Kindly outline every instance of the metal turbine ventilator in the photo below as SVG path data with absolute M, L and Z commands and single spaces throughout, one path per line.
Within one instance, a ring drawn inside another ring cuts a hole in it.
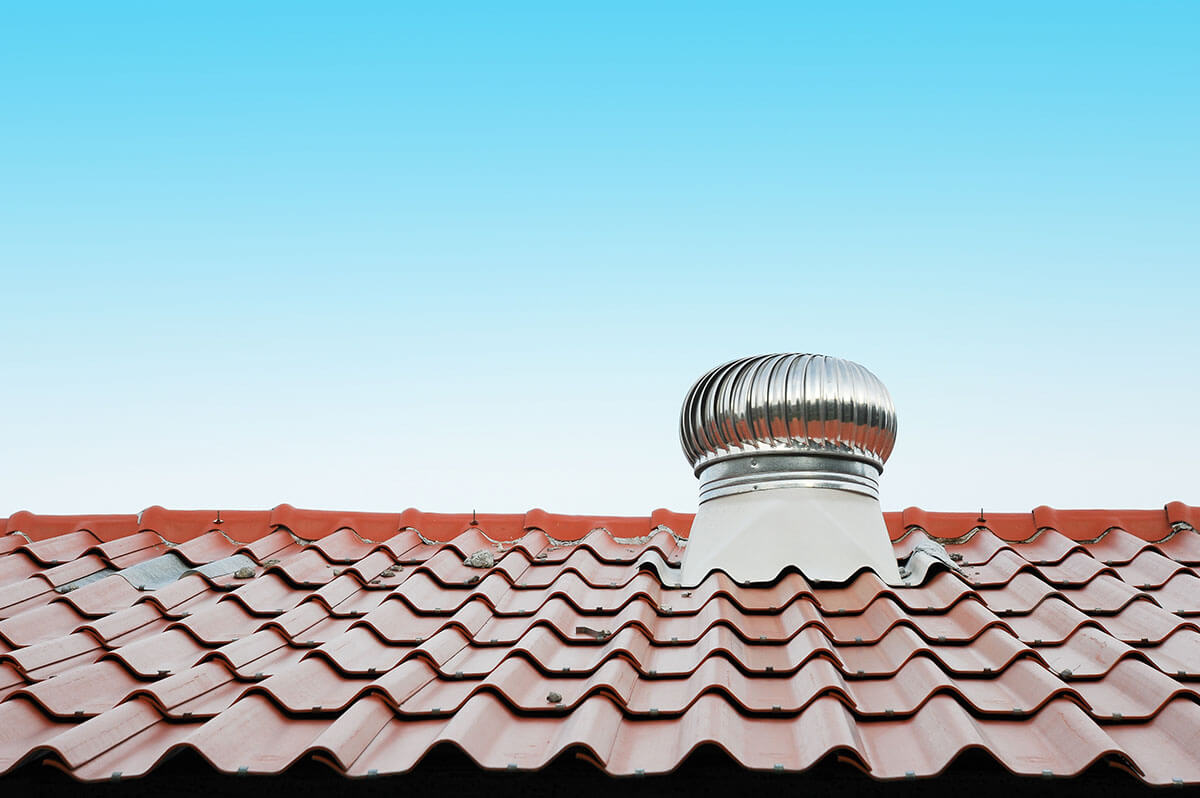
M 883 383 L 865 367 L 847 360 L 816 354 L 774 354 L 739 359 L 711 370 L 692 386 L 681 408 L 680 431 L 682 447 L 700 483 L 700 502 L 682 565 L 682 584 L 695 585 L 716 568 L 742 583 L 773 580 L 785 566 L 794 565 L 809 579 L 843 581 L 866 566 L 891 585 L 902 582 L 878 501 L 878 479 L 895 444 L 897 425 L 892 401 Z

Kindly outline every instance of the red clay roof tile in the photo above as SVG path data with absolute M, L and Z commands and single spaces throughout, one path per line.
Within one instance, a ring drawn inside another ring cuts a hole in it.
M 129 533 L 129 528 L 137 523 L 136 516 L 128 515 L 108 515 L 76 516 L 40 515 L 21 510 L 9 517 L 6 526 L 6 534 L 19 534 L 37 543 L 45 540 L 62 539 L 58 545 L 52 544 L 47 548 L 52 551 L 70 550 L 81 541 L 90 541 L 89 544 L 124 536 Z
M 275 773 L 308 756 L 354 776 L 409 771 L 437 745 L 455 745 L 484 768 L 536 768 L 574 748 L 614 775 L 670 771 L 699 746 L 717 745 L 748 768 L 802 770 L 836 754 L 879 778 L 935 776 L 965 751 L 977 747 L 1017 774 L 1070 776 L 1104 759 L 1128 768 L 1150 783 L 1200 782 L 1200 767 L 1189 743 L 1200 731 L 1200 605 L 1198 508 L 1175 503 L 1160 511 L 1060 511 L 942 514 L 915 509 L 885 515 L 898 558 L 932 536 L 963 566 L 934 573 L 920 586 L 892 587 L 868 571 L 842 585 L 812 584 L 792 570 L 769 585 L 739 586 L 719 571 L 694 589 L 672 587 L 636 565 L 647 551 L 677 563 L 692 517 L 663 511 L 639 518 L 556 516 L 537 509 L 522 515 L 321 513 L 282 505 L 268 512 L 146 510 L 140 516 L 12 516 L 0 541 L 0 772 L 39 754 L 83 780 L 144 773 L 174 751 L 189 747 L 224 772 Z M 252 577 L 187 575 L 156 590 L 139 591 L 118 574 L 60 593 L 79 578 L 144 562 L 171 549 L 193 567 L 241 553 L 258 563 Z M 496 564 L 476 569 L 462 560 L 484 548 Z
M 64 718 L 76 718 L 89 717 L 110 710 L 123 700 L 140 682 L 115 661 L 102 661 L 75 668 L 54 678 L 32 684 L 16 693 L 35 701 L 46 713 Z
M 81 625 L 86 619 L 68 602 L 53 602 L 16 615 L 0 622 L 0 638 L 15 647 L 24 647 L 50 641 L 69 634 Z

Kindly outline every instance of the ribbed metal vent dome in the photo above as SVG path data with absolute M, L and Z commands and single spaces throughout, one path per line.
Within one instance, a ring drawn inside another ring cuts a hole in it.
M 880 470 L 893 450 L 897 429 L 896 416 L 889 393 L 881 381 L 865 367 L 847 360 L 816 354 L 772 354 L 739 359 L 713 369 L 695 382 L 682 405 L 680 427 L 682 448 L 697 474 L 713 463 L 733 457 L 763 454 L 815 455 L 843 457 L 871 464 Z

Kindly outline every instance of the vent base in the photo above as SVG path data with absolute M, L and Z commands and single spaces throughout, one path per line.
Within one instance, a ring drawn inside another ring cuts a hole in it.
M 864 567 L 872 569 L 886 584 L 903 585 L 877 497 L 839 487 L 814 487 L 811 483 L 801 487 L 778 485 L 771 489 L 750 490 L 713 497 L 701 503 L 692 526 L 682 566 L 681 581 L 684 586 L 697 586 L 711 571 L 719 569 L 740 583 L 773 581 L 786 566 L 796 566 L 809 580 L 844 582 Z

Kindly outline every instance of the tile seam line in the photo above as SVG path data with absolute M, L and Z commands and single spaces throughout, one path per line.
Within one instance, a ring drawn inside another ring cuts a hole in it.
M 411 766 L 405 769 L 374 774 L 353 774 L 340 768 L 334 759 L 322 754 L 322 748 L 305 749 L 298 758 L 279 771 L 254 771 L 253 775 L 276 775 L 285 773 L 306 757 L 327 767 L 335 774 L 351 782 L 365 781 L 375 776 L 404 776 L 421 768 L 426 758 L 438 747 L 444 745 L 455 748 L 466 757 L 482 772 L 503 772 L 497 768 L 486 768 L 457 742 L 452 740 L 438 740 L 424 750 Z M 874 773 L 853 747 L 842 744 L 831 749 L 805 768 L 788 773 L 802 773 L 813 769 L 832 756 L 842 766 L 862 774 L 878 784 L 908 780 L 908 776 L 881 777 Z M 552 757 L 546 766 L 572 751 L 598 771 L 614 779 L 633 778 L 637 775 L 614 773 L 589 744 L 567 744 Z M 142 774 L 130 776 L 129 780 L 145 777 L 162 766 L 163 762 L 184 750 L 192 750 L 214 773 L 231 776 L 240 774 L 220 769 L 193 744 L 183 741 L 167 748 Z M 1110 765 L 1131 775 L 1140 783 L 1152 787 L 1173 785 L 1150 782 L 1129 756 L 1121 751 L 1107 751 L 1098 755 L 1084 770 L 1088 769 L 1107 756 Z M 111 783 L 112 776 L 81 777 L 67 765 L 41 751 L 41 763 L 59 770 L 79 784 L 96 784 Z M 936 772 L 924 773 L 915 777 L 919 781 L 930 782 L 944 775 L 970 748 L 955 753 L 943 768 Z M 684 766 L 701 746 L 717 744 L 701 741 L 675 762 L 671 770 L 645 775 L 664 775 Z M 752 773 L 771 773 L 770 768 L 751 768 L 718 744 L 730 761 Z M 1009 773 L 1014 773 L 995 752 L 977 745 L 978 749 Z M 38 752 L 11 767 L 8 772 L 31 766 Z M 518 772 L 536 773 L 543 767 L 518 768 Z M 1060 783 L 1073 778 L 1056 774 L 1053 778 Z
M 555 599 L 580 611 L 581 616 L 598 617 L 617 616 L 636 601 L 653 609 L 657 618 L 690 618 L 700 616 L 713 602 L 724 601 L 748 617 L 778 617 L 802 601 L 809 603 L 821 618 L 806 621 L 799 628 L 815 625 L 826 628 L 824 621 L 830 618 L 859 618 L 867 613 L 876 605 L 886 602 L 907 617 L 897 621 L 934 617 L 946 617 L 962 604 L 973 600 L 982 609 L 999 618 L 1004 617 L 992 610 L 977 590 L 965 591 L 943 607 L 924 607 L 912 608 L 899 596 L 888 590 L 878 592 L 858 610 L 850 611 L 823 607 L 819 595 L 804 591 L 794 593 L 782 603 L 765 609 L 744 605 L 735 594 L 720 586 L 694 610 L 677 611 L 659 601 L 670 596 L 653 597 L 640 587 L 622 597 L 624 602 L 614 609 L 605 609 L 599 615 L 589 607 L 582 606 L 576 598 L 561 589 L 554 589 L 558 577 L 544 588 L 516 588 L 511 582 L 508 588 L 533 593 L 546 593 L 546 600 L 532 611 L 498 613 L 496 604 L 487 594 L 472 590 L 465 595 L 456 609 L 439 612 L 419 608 L 402 591 L 403 582 L 379 603 L 399 601 L 422 617 L 453 617 L 471 602 L 478 601 L 490 607 L 495 618 L 537 617 L 538 612 Z M 633 585 L 632 580 L 616 587 L 592 587 L 617 592 Z M 462 585 L 447 585 L 435 579 L 439 586 L 462 591 Z M 1056 596 L 1047 593 L 1034 608 L 1045 601 Z M 714 623 L 730 619 L 722 615 Z M 1067 598 L 1059 598 L 1064 602 L 1073 605 Z M 1141 600 L 1150 600 L 1150 596 L 1141 596 Z M 1013 615 L 1029 615 L 1031 611 Z
M 884 627 L 877 637 L 868 640 L 864 637 L 861 642 L 839 639 L 835 633 L 818 620 L 806 621 L 786 636 L 764 642 L 780 645 L 789 643 L 809 629 L 818 631 L 835 645 L 850 646 L 871 646 L 880 642 L 896 629 L 902 627 L 910 629 L 928 645 L 939 644 L 937 640 L 906 617 L 897 619 Z M 510 647 L 536 627 L 542 627 L 554 633 L 563 642 L 570 645 L 593 645 L 592 639 L 582 640 L 565 635 L 551 618 L 533 616 L 533 621 L 510 643 L 502 643 L 486 648 Z M 705 625 L 694 640 L 679 641 L 677 646 L 692 645 L 716 628 L 726 628 L 746 643 L 753 644 L 761 642 L 759 638 L 744 630 L 727 618 L 718 618 Z M 659 630 L 648 628 L 641 618 L 630 618 L 614 629 L 605 629 L 608 633 L 602 640 L 611 639 L 626 629 L 631 628 L 641 631 L 654 643 L 673 645 L 655 637 Z M 971 644 L 993 627 L 1020 639 L 1016 632 L 1000 618 L 994 618 L 970 636 L 945 640 L 957 644 Z M 384 637 L 384 632 L 364 616 L 351 625 L 349 629 L 366 628 L 385 645 L 400 647 L 408 646 L 408 642 L 394 642 Z M 474 641 L 480 630 L 472 631 L 458 618 L 451 616 L 437 631 L 450 627 L 456 627 Z M 1092 626 L 1107 634 L 1103 627 L 1090 618 L 1076 626 L 1072 633 L 1085 626 Z M 1197 629 L 1196 624 L 1184 622 L 1173 629 L 1188 628 Z
M 718 683 L 697 684 L 687 703 L 680 708 L 671 710 L 667 716 L 683 715 L 705 695 L 717 695 L 733 708 L 750 717 L 762 716 L 767 711 L 746 704 L 729 686 Z M 403 710 L 403 704 L 431 682 L 439 680 L 439 670 L 429 665 L 431 676 L 397 702 L 387 690 L 377 684 L 365 684 L 341 709 L 369 695 L 375 695 L 388 704 L 398 717 L 420 717 L 431 713 Z M 658 713 L 632 710 L 618 687 L 609 681 L 591 681 L 599 669 L 584 676 L 589 682 L 584 692 L 569 706 L 572 710 L 589 698 L 603 696 L 617 704 L 624 717 L 637 718 Z M 905 707 L 902 716 L 916 715 L 935 695 L 950 696 L 966 710 L 987 716 L 1006 714 L 981 707 L 955 685 L 932 685 L 912 707 Z M 819 698 L 830 695 L 844 701 L 858 720 L 871 720 L 881 714 L 860 710 L 852 686 L 844 684 L 836 689 L 828 686 L 813 692 L 798 708 L 790 708 L 784 713 L 790 716 L 802 712 Z M 543 716 L 551 713 L 523 706 L 498 683 L 488 682 L 490 675 L 467 680 L 477 683 L 454 710 L 459 709 L 469 699 L 485 692 L 502 700 L 516 713 Z M 170 710 L 152 690 L 153 682 L 131 688 L 112 708 L 136 699 L 148 702 L 164 717 L 170 716 Z M 1026 709 L 1021 715 L 1033 715 L 1051 701 L 1060 698 L 1069 698 L 1093 715 L 1095 710 L 1076 689 L 1062 684 L 1035 706 Z M 265 697 L 285 715 L 308 714 L 294 710 L 263 683 L 250 683 L 241 690 L 234 703 L 254 694 Z M 1179 698 L 1200 701 L 1195 690 L 1179 687 L 1158 704 L 1147 717 L 1152 717 L 1168 703 Z M 14 694 L 34 702 L 45 716 L 56 719 L 62 717 L 37 696 L 23 689 Z M 699 671 L 698 667 L 678 681 L 688 681 Z M 221 663 L 230 678 L 237 679 L 236 673 Z M 730 661 L 730 667 L 737 667 L 737 663 Z M 635 669 L 634 663 L 625 663 Z M 338 711 L 335 706 L 328 711 Z
M 603 532 L 617 545 L 647 545 L 658 533 L 665 532 L 669 534 L 677 545 L 683 545 L 688 538 L 681 536 L 665 524 L 659 524 L 645 535 L 633 538 L 619 537 L 606 527 L 602 526 L 594 527 L 578 539 L 561 539 L 553 537 L 548 531 L 535 525 L 523 528 L 523 533 L 519 537 L 505 540 L 492 538 L 480 527 L 469 527 L 456 534 L 453 538 L 441 541 L 428 538 L 419 528 L 411 526 L 401 527 L 397 532 L 413 531 L 423 544 L 435 546 L 445 546 L 453 544 L 459 536 L 474 531 L 492 544 L 515 548 L 529 533 L 539 532 L 545 535 L 551 546 L 558 548 L 573 547 L 587 547 L 587 537 L 597 532 Z M 363 542 L 378 543 L 359 537 Z
M 446 583 L 429 570 L 416 565 L 412 572 L 425 575 L 447 592 L 463 592 L 463 596 L 455 596 L 450 600 L 461 599 L 456 607 L 438 611 L 419 606 L 402 591 L 403 582 L 384 597 L 381 603 L 400 601 L 418 615 L 424 617 L 452 616 L 471 601 L 481 601 L 489 606 L 497 618 L 535 617 L 539 610 L 555 598 L 566 603 L 585 615 L 596 616 L 595 605 L 586 605 L 562 587 L 555 587 L 569 572 L 593 589 L 610 591 L 621 598 L 621 603 L 613 608 L 604 607 L 602 613 L 621 613 L 637 600 L 653 606 L 658 617 L 696 617 L 715 601 L 724 600 L 746 615 L 767 617 L 779 615 L 801 601 L 809 601 L 823 618 L 855 618 L 866 614 L 875 605 L 886 601 L 914 617 L 943 617 L 965 602 L 974 600 L 998 617 L 1003 617 L 986 602 L 978 589 L 963 590 L 945 605 L 911 604 L 889 586 L 884 586 L 858 609 L 826 607 L 819 593 L 803 590 L 784 596 L 784 602 L 764 608 L 744 602 L 740 594 L 722 586 L 716 587 L 710 596 L 694 609 L 678 610 L 661 603 L 661 599 L 670 600 L 672 596 L 659 594 L 657 598 L 646 589 L 635 584 L 635 578 L 614 587 L 593 585 L 575 569 L 565 569 L 548 584 L 540 587 L 520 587 L 508 578 L 504 596 L 512 593 L 543 594 L 545 598 L 535 609 L 523 611 L 500 611 L 500 603 L 487 594 L 476 590 L 465 591 L 461 583 Z M 1133 600 L 1154 600 L 1143 592 L 1130 597 L 1123 607 Z M 1040 599 L 1034 608 L 1061 590 L 1056 590 Z M 1032 610 L 1007 614 L 1028 616 Z M 320 599 L 311 595 L 300 603 Z M 1004 590 L 1000 586 L 983 590 Z M 621 592 L 633 587 L 630 593 Z M 671 590 L 683 589 L 666 586 Z
M 1148 546 L 1166 542 L 1187 531 L 1198 532 L 1189 522 L 1180 521 L 1171 523 L 1171 530 L 1159 539 L 1149 540 L 1119 526 L 1110 526 L 1093 538 L 1073 538 L 1057 528 L 1050 526 L 1039 526 L 1034 533 L 1027 538 L 1021 539 L 1010 539 L 1002 537 L 987 525 L 977 525 L 961 535 L 954 537 L 943 537 L 935 535 L 919 524 L 912 524 L 906 527 L 904 532 L 899 537 L 890 540 L 893 545 L 901 542 L 918 531 L 942 545 L 961 545 L 967 543 L 978 533 L 985 531 L 990 533 L 1003 543 L 1012 544 L 1031 544 L 1048 531 L 1056 532 L 1073 543 L 1083 545 L 1099 543 L 1111 533 L 1121 531 L 1134 537 Z
M 782 669 L 766 670 L 749 668 L 736 652 L 725 646 L 710 646 L 690 670 L 657 674 L 665 678 L 686 679 L 706 664 L 710 659 L 721 658 L 749 677 L 757 677 L 767 673 L 791 677 L 815 659 L 827 660 L 842 673 L 843 677 L 859 675 L 856 670 L 852 670 L 839 655 L 839 645 L 830 640 L 829 647 L 812 650 L 796 663 Z M 955 670 L 930 644 L 924 643 L 922 647 L 911 651 L 890 670 L 867 673 L 865 677 L 871 679 L 891 679 L 918 657 L 927 659 L 950 678 L 969 678 L 981 672 Z M 627 661 L 637 669 L 641 677 L 648 678 L 652 671 L 627 646 L 602 653 L 594 666 L 571 670 L 581 676 L 590 676 L 614 659 Z M 544 675 L 552 677 L 561 673 L 561 669 L 554 668 L 541 661 L 533 649 L 520 646 L 524 636 L 507 648 L 496 667 L 514 657 L 520 657 Z M 999 676 L 1019 660 L 1029 659 L 1039 666 L 1052 670 L 1035 648 L 1025 646 L 991 669 L 983 672 L 989 676 Z M 1154 668 L 1153 664 L 1134 650 L 1125 653 L 1103 674 L 1095 678 L 1101 679 L 1123 659 L 1134 658 Z M 428 659 L 442 677 L 450 679 L 451 673 L 443 669 L 445 664 L 437 664 L 425 653 L 406 655 L 406 659 L 416 657 Z M 636 633 L 646 637 L 644 630 L 635 628 Z M 477 678 L 486 678 L 488 672 Z
M 411 531 L 416 533 L 421 542 L 430 545 L 443 545 L 451 543 L 459 536 L 470 531 L 478 531 L 483 538 L 496 545 L 516 544 L 527 535 L 533 532 L 542 532 L 553 547 L 567 547 L 585 544 L 588 536 L 597 532 L 604 532 L 617 545 L 637 545 L 647 543 L 658 534 L 664 532 L 668 533 L 677 545 L 685 545 L 688 538 L 679 534 L 667 524 L 658 524 L 644 535 L 633 537 L 621 537 L 612 532 L 608 527 L 601 525 L 593 527 L 579 538 L 557 538 L 541 527 L 534 525 L 522 528 L 522 536 L 510 539 L 496 539 L 487 534 L 482 527 L 467 527 L 448 540 L 437 540 L 426 536 L 419 527 L 410 526 L 398 527 L 395 534 Z M 377 546 L 387 543 L 391 538 L 380 540 L 364 537 L 353 526 L 343 525 L 331 530 L 329 534 L 312 538 L 301 537 L 284 523 L 269 524 L 267 534 L 284 530 L 298 545 L 308 545 L 316 543 L 340 531 L 350 531 L 359 542 Z M 135 529 L 108 542 L 97 538 L 96 545 L 110 543 L 143 532 L 149 532 L 157 537 L 161 543 L 173 547 L 185 545 L 171 540 L 155 528 L 139 526 Z M 195 537 L 215 532 L 230 543 L 240 548 L 252 545 L 263 538 L 244 541 L 232 537 L 217 526 L 212 526 Z M 41 542 L 33 539 L 22 530 L 14 529 L 5 533 L 19 535 L 30 545 Z M 86 531 L 95 536 L 90 530 L 83 528 L 45 538 L 46 542 L 79 531 Z
M 629 700 L 617 685 L 607 680 L 586 684 L 583 691 L 568 704 L 561 705 L 570 714 L 590 699 L 605 698 L 614 703 L 622 713 L 622 720 L 681 719 L 705 697 L 717 697 L 746 719 L 796 719 L 822 698 L 832 698 L 842 703 L 858 723 L 882 720 L 906 720 L 916 716 L 934 699 L 940 696 L 951 698 L 964 710 L 987 721 L 1006 719 L 1030 720 L 1053 701 L 1068 700 L 1087 713 L 1098 723 L 1104 720 L 1075 688 L 1065 684 L 1055 688 L 1037 702 L 1016 712 L 1010 709 L 991 709 L 977 704 L 956 685 L 932 685 L 914 702 L 892 711 L 868 711 L 862 708 L 852 686 L 824 685 L 806 695 L 800 704 L 784 709 L 755 707 L 749 704 L 728 685 L 717 683 L 698 684 L 682 705 L 665 710 L 631 708 Z M 532 707 L 519 703 L 519 695 L 506 692 L 502 684 L 488 681 L 488 677 L 465 680 L 477 683 L 451 708 L 444 706 L 436 713 L 429 710 L 407 710 L 403 707 L 421 689 L 439 678 L 434 668 L 435 676 L 398 703 L 393 701 L 383 689 L 374 685 L 366 686 L 349 701 L 356 701 L 369 694 L 376 694 L 388 704 L 400 719 L 444 717 L 448 709 L 456 713 L 470 700 L 480 695 L 491 695 L 502 701 L 517 717 L 563 717 L 563 709 L 539 706 Z M 1150 720 L 1169 702 L 1178 699 L 1198 701 L 1195 692 L 1181 688 L 1170 695 L 1144 718 L 1128 717 L 1129 721 Z M 289 714 L 298 714 L 272 695 L 273 703 Z M 687 681 L 696 671 L 687 676 L 674 681 Z M 259 686 L 257 692 L 270 693 Z M 552 677 L 548 684 L 553 687 L 555 681 Z

